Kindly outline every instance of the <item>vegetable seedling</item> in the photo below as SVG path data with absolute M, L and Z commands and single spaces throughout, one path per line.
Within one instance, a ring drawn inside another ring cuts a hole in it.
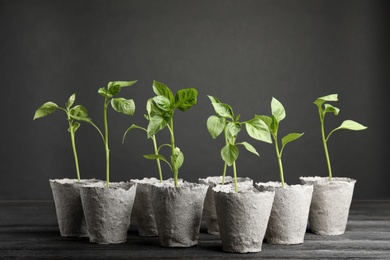
M 324 149 L 328 168 L 329 180 L 332 180 L 332 171 L 329 154 L 327 144 L 329 138 L 335 131 L 343 129 L 358 131 L 366 129 L 367 127 L 355 121 L 351 120 L 347 120 L 343 121 L 341 125 L 332 130 L 326 136 L 325 131 L 324 122 L 326 113 L 331 112 L 335 113 L 333 114 L 338 116 L 340 109 L 331 105 L 325 102 L 338 101 L 338 94 L 332 94 L 317 98 L 314 103 L 318 108 L 321 127 L 321 135 Z
M 74 157 L 75 165 L 77 176 L 78 181 L 80 182 L 80 174 L 78 158 L 75 140 L 75 134 L 79 127 L 80 127 L 80 123 L 75 118 L 82 117 L 88 117 L 88 112 L 86 108 L 80 105 L 73 106 L 76 98 L 76 94 L 72 94 L 66 103 L 64 108 L 59 106 L 55 103 L 50 101 L 45 103 L 40 107 L 35 112 L 33 120 L 40 118 L 45 117 L 53 113 L 59 109 L 65 112 L 67 116 L 67 120 L 69 125 L 68 131 L 70 134 L 73 153 Z
M 277 158 L 280 172 L 280 179 L 282 184 L 282 188 L 286 187 L 285 186 L 282 159 L 282 155 L 286 144 L 295 140 L 301 137 L 305 133 L 292 133 L 288 134 L 281 139 L 282 143 L 281 147 L 279 147 L 278 140 L 278 131 L 280 122 L 286 117 L 285 107 L 275 98 L 273 97 L 271 101 L 271 107 L 272 117 L 267 116 L 263 115 L 256 115 L 256 117 L 262 120 L 268 127 L 270 131 L 274 141 L 276 153 Z
M 174 180 L 174 186 L 178 188 L 178 177 L 179 169 L 182 165 L 184 161 L 184 154 L 175 143 L 174 122 L 173 120 L 176 109 L 184 112 L 196 105 L 198 92 L 193 88 L 180 89 L 174 96 L 170 89 L 164 84 L 154 80 L 152 87 L 156 96 L 152 98 L 152 102 L 148 103 L 151 106 L 147 108 L 150 112 L 149 122 L 147 128 L 147 137 L 151 138 L 158 132 L 167 127 L 170 134 L 170 144 L 161 144 L 157 151 L 166 146 L 171 148 L 170 163 L 165 157 L 160 154 L 152 154 L 143 156 L 148 159 L 160 160 L 168 164 L 173 174 Z
M 163 180 L 162 170 L 160 160 L 158 157 L 159 155 L 159 148 L 157 144 L 157 140 L 155 135 L 153 135 L 150 137 L 153 141 L 154 153 L 157 158 L 156 159 L 157 167 L 158 169 L 160 182 L 164 181 Z M 135 124 L 132 124 L 125 132 L 123 136 L 122 142 L 124 143 L 126 136 L 128 132 L 134 129 L 139 129 L 145 131 L 147 134 L 147 129 L 143 127 L 139 126 Z M 150 122 L 151 116 L 151 108 L 153 100 L 151 99 L 150 98 L 147 102 L 146 109 L 147 111 L 147 115 L 144 115 L 148 122 Z M 143 155 L 147 157 L 149 156 L 147 155 Z
M 242 125 L 244 125 L 249 136 L 257 140 L 263 141 L 268 143 L 272 143 L 270 132 L 266 124 L 260 119 L 255 117 L 250 120 L 239 123 L 240 115 L 235 116 L 232 107 L 229 105 L 212 96 L 208 96 L 215 111 L 216 115 L 210 116 L 207 120 L 207 128 L 213 139 L 216 139 L 223 131 L 225 140 L 225 145 L 221 150 L 221 156 L 224 163 L 224 167 L 222 177 L 222 185 L 224 184 L 227 166 L 233 166 L 233 175 L 235 190 L 235 192 L 238 192 L 237 177 L 236 160 L 238 159 L 239 153 L 238 146 L 243 146 L 250 152 L 258 156 L 260 155 L 255 148 L 249 143 L 245 141 L 236 143 L 237 135 L 242 129 Z

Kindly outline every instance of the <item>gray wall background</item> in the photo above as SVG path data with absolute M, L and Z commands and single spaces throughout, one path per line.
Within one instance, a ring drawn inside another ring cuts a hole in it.
M 123 145 L 120 141 L 125 130 L 133 123 L 144 125 L 145 101 L 153 95 L 152 81 L 157 80 L 166 84 L 174 91 L 192 86 L 199 91 L 198 104 L 185 113 L 177 112 L 175 118 L 176 143 L 184 153 L 185 161 L 179 176 L 188 181 L 222 173 L 223 164 L 219 154 L 224 142 L 221 137 L 213 141 L 206 128 L 206 119 L 214 113 L 207 95 L 212 95 L 229 104 L 242 119 L 249 119 L 255 114 L 270 114 L 270 100 L 275 97 L 285 105 L 287 116 L 280 126 L 280 136 L 293 132 L 306 132 L 302 138 L 286 146 L 283 157 L 286 182 L 291 184 L 298 183 L 298 176 L 316 175 L 327 176 L 327 169 L 321 140 L 317 108 L 313 103 L 317 97 L 333 93 L 339 93 L 339 101 L 333 104 L 341 109 L 339 116 L 327 115 L 327 130 L 337 127 L 344 119 L 352 119 L 368 126 L 367 130 L 359 132 L 339 131 L 332 136 L 329 144 L 334 176 L 357 178 L 354 199 L 390 199 L 387 150 L 389 142 L 387 137 L 389 70 L 389 5 L 387 1 L 363 0 L 348 1 L 218 0 L 209 1 L 149 0 L 86 0 L 76 1 L 54 0 L 0 0 L 0 29 L 1 127 L 0 200 L 52 199 L 48 180 L 52 178 L 76 178 L 65 113 L 58 111 L 49 117 L 33 121 L 34 111 L 46 101 L 53 101 L 62 107 L 72 93 L 77 93 L 76 103 L 84 105 L 97 125 L 102 128 L 103 98 L 97 94 L 97 89 L 114 80 L 138 80 L 137 84 L 120 92 L 123 97 L 135 99 L 137 108 L 136 115 L 129 117 L 109 111 L 111 158 L 111 181 L 119 181 L 137 178 L 157 176 L 155 162 L 146 160 L 141 156 L 152 152 L 152 143 L 142 131 L 131 132 Z M 279 180 L 279 175 L 274 146 L 249 139 L 244 131 L 238 136 L 241 141 L 249 141 L 259 150 L 260 158 L 241 149 L 237 163 L 238 175 L 260 181 Z M 105 178 L 104 148 L 97 131 L 88 125 L 82 125 L 76 134 L 82 178 Z M 158 136 L 160 143 L 168 141 L 166 133 Z M 165 178 L 171 177 L 169 170 L 164 166 Z

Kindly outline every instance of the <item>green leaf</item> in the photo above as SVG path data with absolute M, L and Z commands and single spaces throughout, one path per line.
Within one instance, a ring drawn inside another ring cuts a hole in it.
M 234 117 L 233 109 L 227 104 L 221 103 L 212 103 L 212 104 L 217 115 L 222 117 L 229 118 L 233 119 Z
M 88 117 L 80 116 L 75 116 L 71 115 L 71 118 L 75 120 L 88 123 L 92 123 L 92 119 Z
M 153 98 L 153 100 L 157 106 L 159 108 L 164 111 L 171 111 L 172 109 L 172 104 L 170 100 L 167 97 L 163 96 L 160 95 Z
M 272 143 L 272 139 L 268 125 L 259 117 L 254 116 L 254 118 L 248 121 L 244 122 L 246 127 L 246 130 L 249 136 L 257 140 L 262 141 L 269 143 Z
M 67 103 L 66 104 L 66 108 L 69 109 L 74 103 L 76 98 L 76 94 L 72 94 L 69 98 Z
M 33 120 L 50 115 L 51 114 L 58 109 L 58 105 L 52 102 L 47 102 L 45 103 L 35 111 L 34 117 Z
M 241 130 L 241 124 L 239 123 L 229 122 L 228 124 L 227 122 L 226 129 L 227 131 L 230 136 L 235 138 L 237 135 Z
M 113 95 L 108 92 L 105 88 L 99 88 L 98 91 L 98 93 L 102 96 L 106 98 L 111 98 Z
M 320 108 L 325 102 L 332 101 L 338 101 L 338 94 L 331 94 L 329 95 L 317 98 L 314 103 L 315 104 Z
M 153 82 L 153 86 L 152 86 L 155 93 L 155 94 L 164 96 L 164 97 L 168 98 L 172 105 L 175 101 L 174 95 L 173 95 L 171 90 L 164 84 L 160 82 L 154 80 Z
M 221 156 L 223 160 L 224 161 L 230 166 L 235 162 L 238 157 L 239 153 L 238 149 L 235 145 L 231 144 L 228 144 L 222 148 L 221 151 Z
M 171 167 L 169 168 L 172 168 L 170 164 L 162 155 L 154 154 L 147 154 L 149 155 L 144 155 L 144 158 L 151 160 L 156 160 L 158 159 L 165 162 L 166 163 Z
M 152 117 L 151 116 L 147 129 L 147 134 L 148 138 L 152 137 L 154 135 L 159 131 L 165 127 L 167 123 L 165 119 L 162 116 L 156 115 Z
M 172 164 L 176 166 L 174 167 L 178 170 L 183 164 L 184 160 L 184 155 L 177 146 L 176 148 L 175 146 L 175 150 L 174 153 L 171 158 L 172 160 Z
M 80 123 L 78 122 L 74 122 L 74 124 L 70 127 L 68 128 L 68 132 L 71 132 L 73 128 L 73 130 L 74 134 L 78 129 L 80 127 Z
M 196 106 L 198 93 L 196 89 L 192 88 L 188 88 L 186 89 L 182 89 L 177 92 L 175 98 L 175 105 L 179 110 L 184 111 L 188 110 L 190 108 L 195 105 Z
M 258 156 L 260 156 L 256 149 L 253 146 L 247 142 L 239 142 L 241 143 L 236 143 L 236 145 L 242 145 L 250 152 L 257 155 Z
M 293 141 L 301 137 L 304 133 L 291 133 L 287 135 L 282 138 L 282 147 L 283 147 L 288 143 Z
M 88 111 L 85 107 L 81 105 L 78 105 L 76 106 L 71 109 L 70 110 L 70 115 L 73 116 L 84 117 L 88 117 Z
M 213 115 L 209 117 L 207 121 L 207 128 L 209 132 L 213 139 L 214 139 L 220 135 L 223 131 L 225 126 L 225 118 L 214 116 L 216 115 Z
M 255 118 L 257 118 L 264 122 L 267 126 L 270 131 L 272 131 L 273 127 L 273 119 L 271 117 L 264 115 L 255 115 Z
M 208 95 L 209 99 L 210 99 L 211 103 L 222 103 L 218 98 Z
M 122 139 L 122 143 L 124 143 L 126 136 L 128 132 L 134 129 L 139 129 L 144 131 L 147 132 L 147 129 L 144 128 L 140 126 L 134 124 L 132 125 L 125 131 Z
M 338 115 L 338 114 L 340 110 L 340 109 L 329 104 L 324 104 L 324 106 L 323 115 L 328 112 L 332 112 L 335 114 L 333 115 Z
M 284 119 L 286 115 L 284 107 L 277 99 L 273 97 L 271 103 L 271 108 L 273 117 L 274 116 L 278 123 Z
M 118 98 L 113 98 L 111 101 L 111 105 L 114 110 L 120 113 L 127 115 L 133 115 L 135 112 L 135 104 L 133 100 L 132 99 Z
M 108 93 L 109 93 L 113 96 L 117 95 L 120 92 L 121 88 L 130 86 L 136 83 L 138 81 L 136 80 L 134 81 L 117 81 L 109 82 L 107 87 Z
M 336 130 L 344 129 L 349 130 L 358 131 L 367 129 L 367 127 L 355 121 L 351 120 L 345 120 L 340 126 L 335 129 Z

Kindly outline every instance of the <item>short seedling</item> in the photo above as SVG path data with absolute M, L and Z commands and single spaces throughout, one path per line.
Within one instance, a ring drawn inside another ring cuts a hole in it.
M 76 98 L 76 94 L 72 94 L 65 105 L 65 108 L 60 107 L 55 103 L 49 101 L 45 103 L 40 107 L 36 111 L 33 120 L 40 118 L 50 115 L 58 109 L 62 110 L 66 113 L 69 126 L 68 131 L 70 134 L 72 147 L 74 158 L 77 176 L 78 181 L 80 182 L 80 173 L 77 153 L 75 139 L 75 134 L 79 127 L 80 127 L 80 123 L 75 118 L 82 117 L 88 117 L 88 112 L 86 108 L 80 105 L 75 105 L 77 106 L 72 107 L 74 103 Z
M 271 105 L 272 117 L 261 115 L 262 116 L 257 115 L 256 118 L 258 118 L 265 122 L 269 129 L 274 140 L 275 148 L 279 167 L 280 173 L 280 178 L 283 188 L 285 187 L 283 167 L 282 160 L 282 155 L 286 144 L 295 140 L 301 137 L 304 133 L 292 133 L 288 134 L 281 139 L 282 143 L 281 148 L 279 148 L 278 139 L 278 130 L 280 122 L 286 117 L 286 115 L 284 107 L 276 98 L 272 98 Z
M 213 139 L 217 138 L 223 131 L 225 139 L 225 145 L 221 150 L 221 156 L 224 163 L 224 168 L 222 176 L 222 183 L 223 185 L 226 174 L 226 170 L 227 166 L 233 166 L 233 175 L 235 191 L 238 192 L 237 177 L 236 160 L 238 159 L 239 153 L 238 146 L 242 145 L 250 152 L 258 156 L 260 156 L 253 146 L 247 142 L 242 142 L 236 143 L 237 135 L 242 130 L 242 125 L 246 125 L 246 130 L 249 136 L 257 140 L 263 141 L 268 143 L 272 143 L 270 132 L 267 126 L 263 121 L 256 117 L 250 120 L 239 123 L 240 115 L 235 116 L 232 107 L 229 105 L 212 96 L 208 96 L 215 110 L 216 114 L 209 117 L 207 121 L 207 128 Z
M 156 157 L 157 167 L 158 169 L 160 182 L 164 181 L 163 180 L 162 170 L 160 160 L 158 157 L 159 155 L 159 148 L 157 144 L 157 140 L 155 135 L 154 135 L 150 137 L 152 139 L 154 148 L 154 153 Z M 126 136 L 128 132 L 134 129 L 140 129 L 146 132 L 147 134 L 147 129 L 143 127 L 133 124 L 126 130 L 123 136 L 122 142 L 124 143 Z M 153 100 L 151 99 L 150 98 L 147 102 L 146 109 L 148 114 L 143 116 L 147 119 L 148 122 L 150 122 L 151 114 L 151 109 Z M 147 155 L 143 155 L 147 157 L 149 156 Z
M 176 146 L 175 141 L 174 126 L 173 119 L 175 110 L 178 109 L 183 112 L 189 109 L 197 103 L 197 97 L 198 93 L 196 89 L 192 88 L 181 89 L 174 95 L 168 87 L 162 83 L 153 80 L 153 90 L 156 96 L 152 98 L 152 102 L 149 103 L 150 107 L 146 108 L 149 110 L 149 123 L 147 129 L 147 137 L 152 138 L 158 132 L 166 127 L 169 129 L 170 137 L 170 144 L 163 144 L 156 150 L 159 151 L 162 147 L 166 146 L 171 148 L 170 162 L 163 156 L 157 153 L 143 156 L 148 159 L 158 159 L 168 164 L 173 174 L 174 180 L 174 186 L 178 188 L 178 172 L 184 161 L 184 155 L 180 149 Z
M 333 114 L 338 116 L 340 109 L 329 104 L 325 103 L 326 102 L 334 101 L 338 101 L 338 94 L 331 94 L 329 95 L 317 98 L 314 104 L 318 106 L 319 115 L 321 126 L 321 132 L 322 140 L 326 158 L 328 169 L 329 176 L 329 180 L 332 180 L 332 172 L 329 154 L 328 150 L 327 143 L 331 134 L 338 130 L 343 129 L 358 131 L 366 129 L 367 127 L 362 125 L 359 123 L 352 120 L 347 120 L 343 121 L 341 125 L 329 132 L 327 137 L 325 133 L 324 121 L 326 113 L 331 112 L 335 113 Z

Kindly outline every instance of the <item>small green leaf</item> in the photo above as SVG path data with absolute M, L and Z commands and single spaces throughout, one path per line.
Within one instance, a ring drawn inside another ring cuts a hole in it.
M 338 101 L 338 94 L 331 94 L 329 95 L 317 98 L 314 103 L 315 104 L 320 108 L 325 102 L 332 101 Z
M 132 99 L 118 98 L 113 98 L 111 101 L 111 105 L 114 110 L 120 113 L 127 115 L 133 115 L 135 111 L 135 104 L 133 100 Z
M 177 146 L 176 148 L 175 146 L 175 151 L 171 158 L 172 160 L 172 164 L 176 166 L 174 167 L 178 170 L 183 164 L 184 160 L 184 155 Z
M 152 86 L 155 93 L 155 94 L 164 96 L 164 97 L 168 98 L 172 105 L 175 101 L 174 95 L 173 95 L 171 90 L 164 84 L 160 82 L 154 80 L 153 82 L 153 86 Z
M 144 155 L 144 158 L 151 160 L 155 160 L 159 159 L 159 160 L 163 161 L 168 164 L 170 168 L 172 168 L 170 164 L 162 155 L 154 154 L 147 154 L 149 155 Z
M 273 119 L 271 117 L 264 115 L 255 115 L 255 117 L 263 121 L 267 126 L 270 131 L 272 130 Z
M 221 103 L 212 103 L 212 104 L 217 115 L 222 117 L 229 118 L 233 119 L 234 117 L 233 109 L 227 104 Z
M 149 138 L 156 134 L 157 132 L 165 127 L 167 123 L 163 117 L 158 115 L 154 115 L 156 116 L 151 117 L 147 128 L 147 134 L 148 138 Z
M 106 98 L 111 98 L 113 95 L 108 92 L 105 88 L 99 88 L 98 91 L 98 93 L 102 96 Z
M 282 138 L 282 147 L 283 147 L 288 143 L 293 141 L 301 137 L 304 133 L 291 133 L 287 135 Z
M 367 127 L 355 121 L 351 120 L 345 120 L 340 126 L 335 129 L 336 130 L 344 129 L 349 130 L 358 131 L 367 129 Z
M 235 145 L 231 144 L 228 144 L 222 148 L 221 151 L 221 156 L 224 161 L 230 166 L 235 162 L 239 155 L 239 153 L 238 149 Z
M 225 118 L 221 117 L 218 117 L 214 115 L 213 115 L 209 117 L 207 121 L 207 128 L 209 132 L 213 139 L 214 139 L 220 135 L 223 131 L 225 126 Z
M 50 115 L 51 114 L 58 109 L 58 105 L 52 102 L 47 102 L 45 103 L 35 111 L 34 117 L 33 120 Z
M 188 88 L 186 89 L 182 89 L 177 92 L 175 98 L 175 105 L 179 110 L 184 111 L 188 110 L 190 108 L 195 105 L 196 105 L 197 101 L 197 97 L 198 93 L 196 89 L 192 88 Z
M 283 120 L 286 116 L 285 110 L 283 105 L 277 99 L 273 97 L 271 103 L 271 108 L 273 117 L 274 116 L 278 123 Z
M 208 95 L 209 99 L 210 99 L 211 103 L 221 103 L 221 102 L 218 98 Z
M 80 116 L 75 116 L 71 115 L 72 120 L 73 119 L 81 122 L 92 123 L 92 119 L 88 117 Z
M 158 106 L 157 107 L 164 111 L 171 111 L 172 107 L 172 103 L 171 102 L 167 97 L 161 95 L 159 96 L 155 96 L 153 99 L 154 103 Z
M 269 128 L 267 124 L 259 117 L 254 116 L 254 118 L 248 121 L 244 122 L 246 127 L 246 130 L 249 136 L 257 140 L 266 142 L 268 143 L 272 143 L 272 140 Z
M 329 104 L 324 104 L 324 108 L 323 113 L 324 114 L 328 112 L 332 112 L 335 114 L 333 115 L 338 115 L 338 114 L 340 110 L 340 109 Z
M 250 144 L 247 142 L 242 142 L 240 143 L 236 143 L 236 145 L 242 145 L 250 152 L 257 155 L 258 156 L 260 156 L 256 149 Z
M 227 132 L 231 135 L 230 136 L 235 138 L 240 131 L 241 131 L 241 124 L 239 123 L 229 122 L 228 124 L 227 122 L 226 128 Z
M 71 109 L 70 110 L 70 115 L 73 116 L 84 117 L 88 117 L 88 111 L 84 106 L 80 105 L 77 105 Z
M 134 81 L 117 81 L 109 82 L 107 87 L 108 93 L 109 93 L 113 96 L 117 95 L 120 92 L 121 88 L 130 86 L 136 83 L 138 81 L 136 80 Z
M 67 103 L 66 104 L 66 108 L 69 109 L 74 103 L 76 98 L 76 94 L 72 94 L 69 98 Z

